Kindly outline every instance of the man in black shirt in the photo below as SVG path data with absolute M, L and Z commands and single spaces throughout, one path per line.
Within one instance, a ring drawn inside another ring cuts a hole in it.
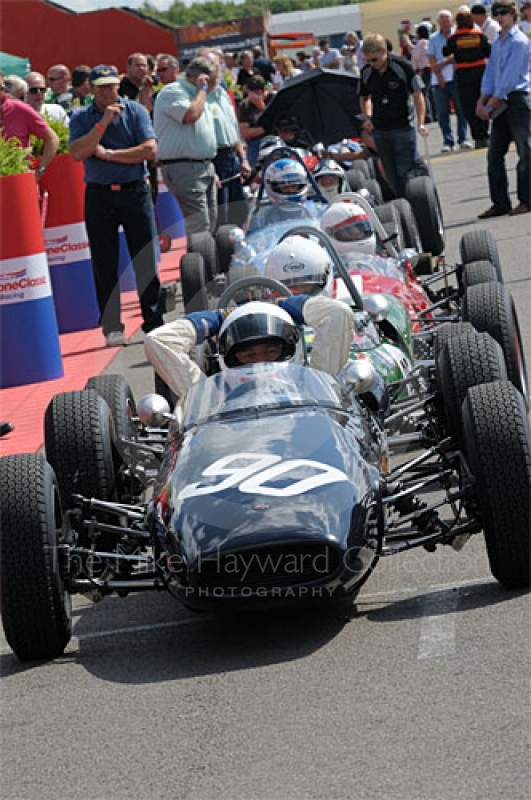
M 372 134 L 390 186 L 397 197 L 405 196 L 407 182 L 411 173 L 416 169 L 418 159 L 415 124 L 421 135 L 428 135 L 428 129 L 424 126 L 425 110 L 422 79 L 415 72 L 407 60 L 388 52 L 385 37 L 378 34 L 369 34 L 364 39 L 362 48 L 366 63 L 361 72 L 359 87 L 360 105 L 364 118 L 362 128 Z

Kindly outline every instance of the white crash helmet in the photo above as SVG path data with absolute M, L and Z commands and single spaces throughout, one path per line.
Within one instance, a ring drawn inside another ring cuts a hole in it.
M 333 284 L 333 272 L 331 263 L 328 253 L 316 242 L 299 235 L 287 237 L 272 249 L 267 258 L 265 268 L 265 275 L 279 281 L 296 294 L 298 287 L 303 286 L 306 293 L 314 295 L 321 294 L 331 296 Z
M 333 199 L 338 194 L 344 191 L 345 172 L 338 163 L 331 159 L 323 159 L 317 163 L 313 170 L 313 176 L 318 184 L 323 195 L 329 199 Z M 326 186 L 322 184 L 321 178 L 334 178 L 336 182 L 332 185 Z
M 320 224 L 322 230 L 331 237 L 338 252 L 343 255 L 356 252 L 368 254 L 374 254 L 376 250 L 376 238 L 372 224 L 365 210 L 355 203 L 341 201 L 336 203 L 331 203 L 322 216 Z
M 283 158 L 267 166 L 264 175 L 265 190 L 272 203 L 278 204 L 287 202 L 300 203 L 304 201 L 308 193 L 308 178 L 304 167 L 296 160 L 287 158 Z
M 297 343 L 299 339 L 299 329 L 289 314 L 284 310 L 273 304 L 257 301 L 252 301 L 239 307 L 228 315 L 221 326 L 218 338 L 218 349 L 222 366 L 226 368 L 240 367 L 243 363 L 238 360 L 238 350 L 245 345 L 273 342 L 278 342 L 282 345 L 282 349 L 275 361 L 288 361 L 294 359 L 297 351 Z

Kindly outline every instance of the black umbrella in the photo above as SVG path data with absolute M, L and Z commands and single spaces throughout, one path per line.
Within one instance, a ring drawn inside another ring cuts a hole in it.
M 263 127 L 267 133 L 273 132 L 277 119 L 285 115 L 294 116 L 313 138 L 315 143 L 320 142 L 326 145 L 338 142 L 343 139 L 358 136 L 360 131 L 360 123 L 356 116 L 360 113 L 359 101 L 357 92 L 359 79 L 351 74 L 336 70 L 317 69 L 310 70 L 286 81 L 258 119 L 257 124 Z

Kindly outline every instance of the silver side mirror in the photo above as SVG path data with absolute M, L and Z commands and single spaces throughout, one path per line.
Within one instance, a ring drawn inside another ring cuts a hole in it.
M 142 424 L 148 427 L 161 427 L 173 418 L 171 414 L 169 405 L 166 399 L 160 395 L 152 393 L 140 398 L 137 404 L 137 414 L 139 419 Z
M 350 360 L 340 372 L 337 378 L 341 388 L 342 396 L 346 397 L 352 392 L 358 395 L 368 393 L 376 383 L 377 373 L 375 368 L 370 359 L 364 359 Z
M 364 297 L 364 309 L 370 316 L 374 322 L 380 322 L 387 318 L 389 311 L 389 302 L 385 296 L 376 294 L 371 294 Z

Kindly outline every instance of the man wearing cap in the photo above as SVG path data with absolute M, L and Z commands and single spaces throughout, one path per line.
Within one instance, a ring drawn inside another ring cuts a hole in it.
M 125 342 L 120 313 L 120 294 L 118 278 L 119 244 L 118 229 L 122 225 L 135 272 L 143 320 L 142 330 L 149 332 L 163 323 L 159 280 L 156 261 L 156 228 L 149 186 L 146 180 L 146 161 L 155 158 L 157 151 L 156 139 L 147 110 L 138 103 L 118 96 L 120 78 L 115 68 L 107 65 L 99 65 L 90 72 L 90 84 L 95 97 L 92 104 L 79 110 L 72 116 L 70 124 L 70 153 L 74 159 L 84 161 L 86 189 L 85 198 L 85 220 L 91 252 L 102 329 L 108 346 L 122 346 Z
M 217 143 L 212 109 L 207 101 L 207 96 L 216 86 L 217 66 L 204 55 L 193 59 L 188 65 L 184 75 L 180 75 L 177 80 L 164 86 L 158 94 L 154 110 L 154 126 L 159 142 L 159 161 L 164 181 L 169 190 L 176 198 L 182 210 L 187 235 L 204 232 L 215 233 L 217 221 L 217 199 L 216 176 L 213 160 L 217 152 Z

